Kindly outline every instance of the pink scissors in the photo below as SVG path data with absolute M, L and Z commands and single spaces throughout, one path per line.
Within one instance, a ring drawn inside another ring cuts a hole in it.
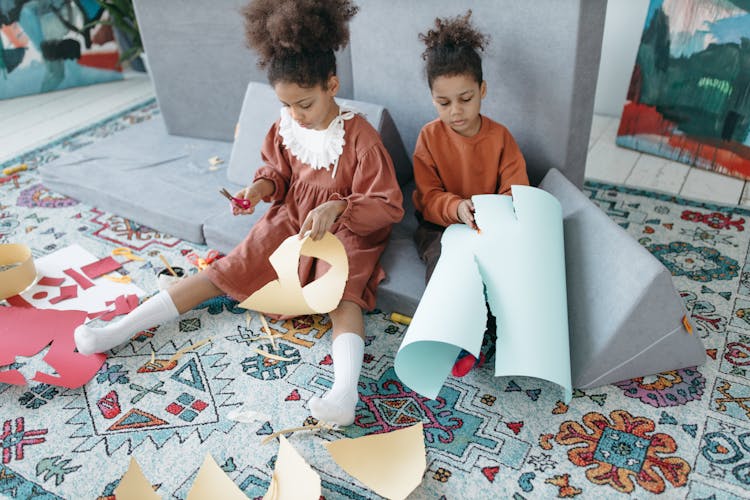
M 233 196 L 228 192 L 226 188 L 222 188 L 219 192 L 237 206 L 242 209 L 248 209 L 252 207 L 252 203 L 248 200 L 239 198 Z

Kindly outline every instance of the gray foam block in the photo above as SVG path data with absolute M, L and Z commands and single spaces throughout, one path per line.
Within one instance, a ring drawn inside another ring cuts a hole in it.
M 197 243 L 204 243 L 202 223 L 206 216 L 226 208 L 228 201 L 217 193 L 220 187 L 235 188 L 226 180 L 226 165 L 215 171 L 209 170 L 209 158 L 216 156 L 228 161 L 231 143 L 180 137 L 168 134 L 161 118 L 158 114 L 153 118 L 45 165 L 39 168 L 43 184 L 53 190 L 109 212 L 114 213 L 165 233 Z

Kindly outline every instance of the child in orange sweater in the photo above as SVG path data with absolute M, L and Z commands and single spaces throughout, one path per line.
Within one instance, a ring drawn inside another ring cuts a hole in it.
M 427 46 L 422 56 L 426 63 L 426 74 L 438 118 L 424 126 L 420 132 L 413 157 L 414 172 L 416 187 L 413 197 L 419 225 L 414 236 L 420 257 L 427 265 L 426 282 L 430 278 L 441 252 L 441 236 L 449 224 L 464 223 L 477 230 L 471 196 L 477 194 L 511 194 L 511 185 L 529 185 L 525 161 L 517 144 L 506 127 L 480 114 L 481 102 L 487 91 L 487 84 L 483 79 L 481 58 L 476 50 L 484 50 L 489 38 L 474 28 L 470 23 L 471 10 L 464 15 L 453 18 L 436 19 L 434 28 L 418 36 Z M 470 353 L 459 357 L 453 371 L 454 375 L 462 376 L 474 366 L 476 359 Z M 489 316 L 489 329 L 493 330 L 494 317 Z

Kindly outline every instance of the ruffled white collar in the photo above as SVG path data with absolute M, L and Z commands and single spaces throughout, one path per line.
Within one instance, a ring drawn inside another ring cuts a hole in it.
M 345 140 L 344 121 L 354 117 L 357 111 L 340 106 L 338 114 L 325 130 L 316 130 L 303 128 L 293 119 L 286 107 L 281 108 L 281 118 L 279 130 L 283 144 L 297 159 L 315 169 L 327 169 L 332 168 L 332 177 L 335 177 L 339 159 L 343 151 Z

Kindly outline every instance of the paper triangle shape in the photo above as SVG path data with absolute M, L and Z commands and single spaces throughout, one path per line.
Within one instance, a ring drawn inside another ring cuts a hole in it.
M 230 500 L 247 500 L 247 497 L 231 479 L 226 474 L 216 462 L 210 454 L 207 454 L 199 471 L 187 496 L 187 500 L 211 500 L 215 499 Z
M 390 499 L 405 499 L 422 481 L 422 477 L 427 467 L 424 441 L 423 426 L 421 422 L 412 426 L 388 433 L 374 434 L 352 439 L 341 439 L 325 445 L 332 457 L 340 467 L 378 494 Z
M 161 496 L 155 493 L 151 484 L 145 476 L 135 458 L 131 457 L 129 467 L 123 476 L 114 492 L 117 500 L 161 500 Z
M 322 239 L 315 241 L 308 237 L 300 240 L 297 235 L 290 236 L 270 255 L 269 260 L 279 278 L 268 283 L 245 300 L 238 306 L 265 313 L 294 316 L 308 314 L 329 312 L 337 307 L 341 299 L 348 277 L 348 259 L 342 243 L 332 233 L 326 233 Z M 301 286 L 298 271 L 299 259 L 302 255 L 318 258 L 329 263 L 331 267 L 323 276 L 303 287 Z
M 279 450 L 274 471 L 269 488 L 263 498 L 265 500 L 318 500 L 321 496 L 321 478 L 286 439 L 282 434 L 279 438 Z

